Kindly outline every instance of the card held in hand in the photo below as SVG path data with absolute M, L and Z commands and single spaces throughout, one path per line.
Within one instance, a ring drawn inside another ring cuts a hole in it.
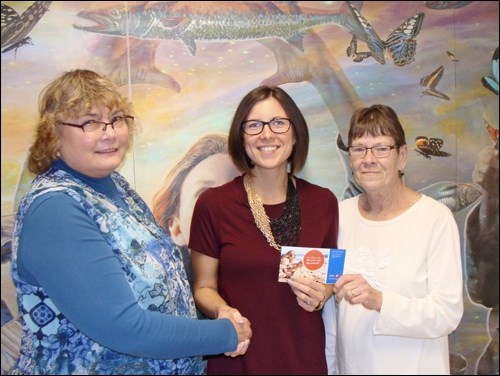
M 331 284 L 335 283 L 343 273 L 345 257 L 345 250 L 332 248 L 316 248 L 289 246 L 282 246 L 278 282 L 285 282 L 293 275 L 305 278 L 310 278 L 322 283 Z

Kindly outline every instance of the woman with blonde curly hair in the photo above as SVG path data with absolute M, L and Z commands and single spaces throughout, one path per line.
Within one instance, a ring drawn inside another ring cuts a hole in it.
M 108 79 L 88 70 L 75 70 L 63 74 L 44 89 L 39 101 L 40 118 L 34 143 L 30 150 L 28 166 L 31 171 L 38 174 L 20 204 L 14 229 L 12 270 L 24 332 L 19 359 L 13 373 L 26 374 L 204 374 L 205 366 L 201 356 L 224 353 L 235 356 L 245 353 L 251 336 L 249 322 L 234 311 L 224 316 L 222 320 L 197 320 L 193 298 L 179 254 L 171 240 L 156 222 L 150 210 L 121 174 L 115 171 L 123 161 L 135 127 L 131 105 Z

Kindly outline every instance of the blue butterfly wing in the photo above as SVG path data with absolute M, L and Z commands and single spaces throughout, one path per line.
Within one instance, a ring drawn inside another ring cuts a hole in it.
M 481 82 L 483 86 L 492 92 L 497 95 L 499 94 L 499 85 L 498 81 L 496 81 L 491 77 L 486 76 L 481 78 Z
M 346 1 L 347 4 L 354 16 L 363 32 L 364 39 L 368 46 L 370 50 L 373 57 L 381 64 L 385 64 L 385 58 L 384 53 L 385 47 L 384 43 L 377 34 L 373 28 L 366 19 L 362 16 L 358 10 L 351 5 L 349 1 Z
M 497 95 L 499 94 L 499 50 L 498 46 L 493 55 L 492 60 L 492 76 L 485 76 L 481 78 L 481 82 L 483 86 L 492 92 Z
M 385 42 L 385 46 L 390 57 L 396 66 L 403 66 L 414 61 L 414 57 L 416 52 L 416 47 L 417 43 L 415 38 L 420 32 L 425 13 L 418 13 L 407 20 L 391 33 Z
M 381 64 L 385 64 L 385 53 L 384 55 L 385 47 L 384 43 L 377 35 L 371 26 L 367 31 L 367 40 L 366 42 L 371 52 L 373 57 Z

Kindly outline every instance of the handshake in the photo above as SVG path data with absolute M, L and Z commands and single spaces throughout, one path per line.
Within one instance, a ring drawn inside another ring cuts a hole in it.
M 244 355 L 246 352 L 250 343 L 250 339 L 252 336 L 251 325 L 248 319 L 242 316 L 239 311 L 235 308 L 225 305 L 217 308 L 216 314 L 217 319 L 226 318 L 230 320 L 235 328 L 236 332 L 238 336 L 238 346 L 236 350 L 232 352 L 223 353 L 227 356 L 235 357 L 240 355 Z

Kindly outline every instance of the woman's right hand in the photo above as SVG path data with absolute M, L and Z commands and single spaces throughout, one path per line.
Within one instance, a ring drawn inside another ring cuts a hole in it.
M 246 318 L 242 316 L 238 310 L 232 307 L 228 306 L 218 307 L 218 319 L 225 318 L 229 319 L 232 323 L 236 331 L 238 338 L 238 346 L 236 350 L 232 352 L 226 352 L 224 355 L 234 357 L 245 354 L 247 350 L 250 343 L 250 339 L 252 336 L 251 325 L 250 321 Z

